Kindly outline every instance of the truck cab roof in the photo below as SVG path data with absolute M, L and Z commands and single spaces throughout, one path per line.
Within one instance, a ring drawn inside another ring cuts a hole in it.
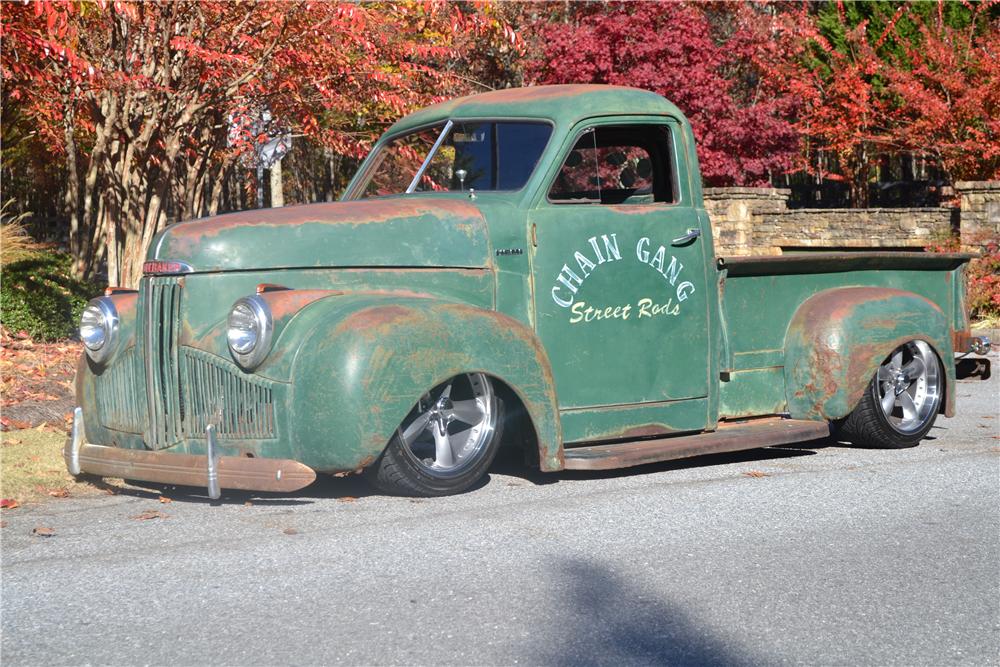
M 519 118 L 533 118 L 549 120 L 561 127 L 567 128 L 586 118 L 607 115 L 637 114 L 666 115 L 684 120 L 684 116 L 676 106 L 658 94 L 637 88 L 592 84 L 568 84 L 539 86 L 498 90 L 462 97 L 425 108 L 403 118 L 390 127 L 386 134 L 391 135 L 447 119 Z

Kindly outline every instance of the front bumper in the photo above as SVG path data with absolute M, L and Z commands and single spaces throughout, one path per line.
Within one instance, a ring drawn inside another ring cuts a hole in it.
M 159 483 L 205 487 L 212 499 L 220 497 L 222 488 L 230 489 L 277 492 L 291 492 L 309 485 L 316 479 L 316 472 L 309 467 L 296 461 L 285 459 L 256 458 L 216 456 L 212 431 L 208 433 L 208 455 L 179 454 L 120 448 L 86 443 L 83 426 L 82 410 L 76 407 L 71 434 L 64 448 L 64 459 L 70 474 L 87 473 L 103 477 L 118 477 L 126 479 Z

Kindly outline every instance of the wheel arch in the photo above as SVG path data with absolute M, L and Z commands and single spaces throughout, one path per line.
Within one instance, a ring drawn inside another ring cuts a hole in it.
M 563 462 L 555 386 L 547 356 L 531 329 L 509 316 L 468 305 L 425 298 L 356 294 L 324 300 L 325 316 L 309 318 L 310 331 L 297 337 L 299 343 L 291 373 L 293 437 L 308 465 L 322 471 L 352 470 L 368 466 L 380 456 L 396 428 L 424 392 L 458 374 L 482 372 L 502 385 L 507 396 L 515 397 L 528 418 L 542 470 L 562 470 Z
M 882 361 L 897 347 L 910 340 L 923 340 L 933 349 L 944 369 L 944 412 L 948 417 L 954 414 L 955 365 L 947 362 L 953 355 L 947 315 L 935 303 L 915 293 L 891 288 L 873 287 L 847 287 L 822 291 L 807 299 L 797 310 L 786 331 L 784 375 L 788 410 L 793 418 L 834 420 L 846 417 L 858 403 Z

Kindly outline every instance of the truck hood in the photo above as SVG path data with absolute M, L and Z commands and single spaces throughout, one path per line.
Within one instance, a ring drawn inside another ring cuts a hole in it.
M 284 268 L 347 267 L 440 267 L 481 268 L 489 265 L 489 243 L 484 219 L 478 208 L 468 201 L 432 198 L 396 198 L 390 199 L 313 204 L 274 209 L 259 209 L 211 217 L 172 225 L 155 237 L 146 260 L 185 262 L 196 272 Z

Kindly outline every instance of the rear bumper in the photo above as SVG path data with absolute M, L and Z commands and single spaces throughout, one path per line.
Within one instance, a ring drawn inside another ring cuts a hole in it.
M 988 354 L 991 348 L 991 339 L 987 336 L 981 335 L 973 336 L 971 333 L 967 332 L 955 332 L 953 336 L 953 346 L 955 354 L 970 354 L 984 355 Z
M 218 497 L 220 489 L 229 489 L 276 492 L 291 492 L 309 485 L 316 479 L 316 472 L 309 467 L 294 460 L 166 453 L 155 451 L 126 449 L 86 443 L 83 432 L 82 413 L 78 407 L 75 413 L 72 432 L 64 448 L 64 458 L 70 474 L 87 473 L 103 477 L 115 477 L 150 482 L 202 487 L 209 489 L 209 497 Z

